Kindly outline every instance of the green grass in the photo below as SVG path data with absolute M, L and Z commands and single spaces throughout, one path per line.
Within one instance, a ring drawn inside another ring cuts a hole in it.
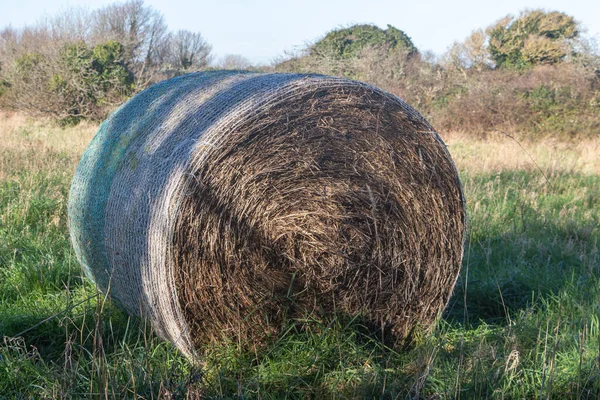
M 393 349 L 386 347 L 360 320 L 337 319 L 327 324 L 317 321 L 290 321 L 283 335 L 261 351 L 244 353 L 234 344 L 208 349 L 205 366 L 190 365 L 173 347 L 159 340 L 142 321 L 131 319 L 100 296 L 83 276 L 69 243 L 66 218 L 66 200 L 72 172 L 79 155 L 50 149 L 41 150 L 13 147 L 3 148 L 0 176 L 0 399 L 57 398 L 146 398 L 200 396 L 211 398 L 466 398 L 597 398 L 600 393 L 600 175 L 550 170 L 549 183 L 535 170 L 511 170 L 480 172 L 465 168 L 462 175 L 469 211 L 469 228 L 463 269 L 446 314 L 430 335 L 419 338 L 412 349 Z

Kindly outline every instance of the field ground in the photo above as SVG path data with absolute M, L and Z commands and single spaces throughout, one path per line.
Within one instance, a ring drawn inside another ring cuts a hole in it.
M 180 398 L 200 396 L 211 398 L 465 398 L 596 398 L 600 397 L 600 138 L 566 143 L 545 138 L 538 143 L 518 143 L 501 134 L 484 141 L 453 134 L 444 137 L 462 175 L 469 211 L 469 228 L 463 268 L 449 308 L 431 335 L 420 338 L 411 350 L 394 350 L 385 346 L 357 321 L 336 320 L 331 323 L 290 321 L 288 331 L 261 353 L 241 353 L 234 344 L 209 350 L 204 368 L 190 365 L 173 347 L 157 339 L 143 322 L 131 319 L 105 301 L 83 277 L 69 243 L 66 218 L 66 201 L 73 172 L 80 155 L 97 127 L 86 125 L 63 129 L 18 115 L 0 114 L 0 399 L 53 398 Z

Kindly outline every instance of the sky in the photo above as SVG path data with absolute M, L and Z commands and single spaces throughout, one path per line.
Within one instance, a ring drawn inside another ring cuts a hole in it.
M 201 33 L 212 47 L 216 60 L 227 54 L 240 54 L 255 64 L 268 64 L 317 40 L 331 30 L 357 23 L 372 23 L 384 29 L 389 23 L 409 35 L 419 50 L 442 54 L 456 41 L 462 41 L 475 29 L 484 28 L 508 14 L 517 14 L 524 9 L 541 9 L 561 11 L 571 15 L 587 29 L 586 35 L 593 37 L 600 43 L 600 0 L 507 0 L 496 1 L 474 0 L 425 0 L 408 2 L 400 0 L 307 0 L 297 1 L 275 0 L 210 0 L 206 1 L 180 0 L 145 0 L 145 4 L 161 12 L 171 30 L 185 29 Z M 50 16 L 73 7 L 83 7 L 91 10 L 116 2 L 108 0 L 0 0 L 0 28 L 10 25 L 16 28 L 33 23 L 45 16 Z

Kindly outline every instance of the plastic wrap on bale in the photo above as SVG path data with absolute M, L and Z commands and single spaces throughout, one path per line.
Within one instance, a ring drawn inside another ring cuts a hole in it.
M 105 121 L 84 154 L 74 176 L 69 201 L 69 219 L 72 244 L 87 276 L 105 293 L 132 314 L 148 318 L 159 335 L 175 344 L 187 357 L 197 357 L 208 342 L 231 341 L 253 346 L 278 335 L 287 319 L 310 316 L 325 320 L 337 315 L 358 316 L 393 333 L 397 341 L 405 341 L 419 327 L 427 330 L 444 309 L 455 285 L 461 263 L 465 231 L 465 204 L 457 171 L 442 140 L 428 122 L 401 99 L 365 83 L 318 75 L 264 74 L 219 71 L 192 74 L 161 82 L 131 98 Z

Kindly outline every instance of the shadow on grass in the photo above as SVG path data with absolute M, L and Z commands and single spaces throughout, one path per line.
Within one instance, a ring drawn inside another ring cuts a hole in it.
M 511 314 L 540 303 L 549 296 L 553 296 L 573 284 L 584 285 L 595 281 L 600 271 L 598 255 L 598 241 L 600 235 L 598 205 L 600 197 L 600 177 L 576 174 L 558 175 L 551 179 L 552 187 L 546 182 L 540 182 L 535 173 L 520 171 L 509 171 L 493 175 L 466 177 L 466 189 L 472 192 L 469 204 L 471 222 L 466 243 L 462 270 L 445 315 L 447 321 L 464 325 L 477 324 L 481 321 L 491 324 L 505 324 Z

